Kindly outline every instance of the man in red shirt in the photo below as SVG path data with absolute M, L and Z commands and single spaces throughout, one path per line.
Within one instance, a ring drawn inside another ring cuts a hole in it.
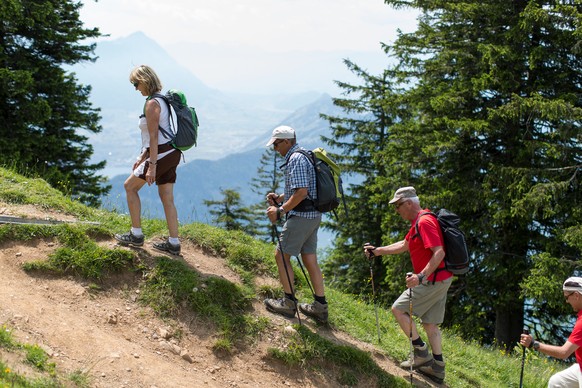
M 558 346 L 540 343 L 539 341 L 534 340 L 532 336 L 528 334 L 521 334 L 520 342 L 523 346 L 537 350 L 549 356 L 560 359 L 567 359 L 574 351 L 577 363 L 564 370 L 553 375 L 548 382 L 548 388 L 557 387 L 570 387 L 575 388 L 582 387 L 582 374 L 581 370 L 582 360 L 582 277 L 570 277 L 563 283 L 563 291 L 566 302 L 570 304 L 577 313 L 577 319 L 573 330 L 568 339 L 562 346 Z
M 444 319 L 447 292 L 451 284 L 453 274 L 445 269 L 444 259 L 445 251 L 441 229 L 435 217 L 431 215 L 419 215 L 430 210 L 421 208 L 419 199 L 413 187 L 404 187 L 398 189 L 390 202 L 402 218 L 411 222 L 411 227 L 403 240 L 387 246 L 379 247 L 365 245 L 364 250 L 369 257 L 391 254 L 397 254 L 409 251 L 414 272 L 411 276 L 406 276 L 406 284 L 407 288 L 392 305 L 392 312 L 404 333 L 409 336 L 412 331 L 411 337 L 414 348 L 414 357 L 401 363 L 401 367 L 407 369 L 412 366 L 439 383 L 445 379 L 445 364 L 442 353 L 442 344 L 441 333 L 438 325 L 442 323 Z M 410 298 L 410 291 L 413 287 L 412 297 L 413 315 L 420 317 L 431 347 L 432 355 L 428 350 L 428 346 L 420 337 L 415 322 L 409 316 Z M 418 232 L 415 226 L 418 218 Z

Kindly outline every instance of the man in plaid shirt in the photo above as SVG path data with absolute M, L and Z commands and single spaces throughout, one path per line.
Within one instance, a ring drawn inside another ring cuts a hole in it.
M 317 234 L 321 221 L 321 213 L 315 209 L 312 200 L 317 197 L 315 169 L 308 157 L 296 150 L 305 150 L 297 144 L 294 129 L 288 126 L 279 126 L 273 130 L 272 137 L 266 146 L 271 146 L 285 158 L 285 189 L 284 194 L 269 193 L 266 198 L 270 205 L 267 210 L 267 214 L 272 223 L 284 217 L 285 221 L 280 238 L 280 244 L 275 253 L 280 279 L 285 295 L 282 299 L 265 299 L 264 303 L 268 310 L 288 317 L 292 317 L 297 313 L 297 306 L 301 312 L 315 319 L 321 323 L 327 323 L 328 317 L 328 307 L 324 293 L 324 285 L 322 273 L 317 261 Z M 300 303 L 295 299 L 292 287 L 294 279 L 290 258 L 299 254 L 309 274 L 314 293 L 314 300 L 312 304 Z

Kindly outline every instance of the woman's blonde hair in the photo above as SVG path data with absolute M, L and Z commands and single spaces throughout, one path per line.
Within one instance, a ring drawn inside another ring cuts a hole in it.
M 129 77 L 130 82 L 133 84 L 137 83 L 145 85 L 145 89 L 146 93 L 150 96 L 162 90 L 162 84 L 159 78 L 155 72 L 152 68 L 146 65 L 140 65 L 132 70 Z

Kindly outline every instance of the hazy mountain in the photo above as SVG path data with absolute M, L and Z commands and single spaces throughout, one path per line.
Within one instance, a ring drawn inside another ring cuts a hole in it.
M 103 174 L 110 177 L 126 172 L 140 151 L 141 144 L 137 123 L 145 99 L 129 82 L 129 74 L 134 67 L 141 64 L 148 64 L 156 70 L 164 85 L 164 89 L 177 88 L 185 92 L 191 105 L 195 107 L 201 123 L 197 149 L 191 158 L 218 159 L 226 152 L 232 153 L 244 149 L 252 138 L 272 128 L 285 117 L 301 106 L 319 98 L 321 93 L 310 92 L 291 94 L 264 95 L 256 94 L 225 94 L 209 87 L 170 57 L 162 47 L 143 33 L 139 32 L 121 39 L 99 42 L 95 52 L 98 58 L 94 63 L 85 63 L 71 68 L 81 83 L 92 86 L 91 101 L 93 106 L 101 109 L 103 131 L 99 134 L 86 134 L 94 148 L 94 161 L 108 160 Z
M 196 221 L 210 223 L 207 207 L 203 204 L 203 200 L 216 200 L 221 199 L 220 189 L 234 189 L 240 193 L 243 204 L 248 205 L 261 202 L 266 193 L 257 194 L 253 193 L 250 187 L 250 182 L 257 172 L 261 156 L 266 150 L 265 145 L 271 136 L 271 128 L 259 136 L 256 136 L 243 152 L 226 154 L 219 160 L 190 160 L 192 155 L 198 152 L 197 147 L 185 152 L 186 164 L 181 164 L 178 170 L 178 180 L 175 187 L 175 202 L 180 214 L 180 222 L 189 222 Z M 329 128 L 326 122 L 319 117 L 320 113 L 337 113 L 338 108 L 333 105 L 330 96 L 324 95 L 318 100 L 299 109 L 291 115 L 280 121 L 296 129 L 299 144 L 304 147 L 310 149 L 323 145 L 320 139 L 320 135 L 329 135 Z M 123 183 L 128 173 L 113 178 L 110 182 L 113 186 L 109 196 L 104 199 L 104 206 L 126 212 L 125 194 L 123 190 Z M 164 218 L 163 211 L 155 188 L 144 188 L 140 194 L 142 198 L 142 206 L 149 217 Z
M 285 92 L 285 93 L 309 90 L 315 90 L 335 95 L 342 91 L 335 83 L 336 79 L 345 82 L 357 81 L 357 76 L 348 69 L 344 63 L 344 59 L 350 59 L 371 73 L 381 73 L 391 61 L 378 43 L 378 50 L 369 51 L 349 50 L 288 50 L 283 46 L 264 49 L 254 46 L 228 42 L 186 42 L 177 40 L 173 43 L 164 46 L 176 60 L 189 68 L 207 83 L 223 91 L 240 90 L 271 94 Z
M 108 164 L 103 174 L 111 177 L 112 191 L 103 200 L 103 207 L 125 213 L 127 208 L 123 184 L 136 157 L 140 153 L 141 143 L 137 122 L 145 99 L 129 82 L 129 72 L 138 64 L 148 64 L 154 68 L 164 84 L 164 89 L 179 88 L 185 92 L 191 105 L 195 107 L 201 123 L 197 147 L 184 153 L 186 163 L 180 164 L 175 189 L 175 200 L 181 223 L 196 221 L 210 223 L 208 209 L 202 201 L 221 199 L 221 189 L 234 189 L 240 193 L 243 205 L 248 206 L 262 201 L 266 193 L 255 194 L 251 191 L 250 184 L 257 171 L 260 159 L 273 128 L 281 124 L 291 125 L 296 129 L 299 143 L 307 149 L 322 146 L 320 136 L 329 134 L 328 124 L 319 117 L 320 113 L 338 113 L 329 95 L 312 92 L 289 94 L 282 93 L 274 95 L 226 93 L 210 88 L 173 59 L 155 42 L 142 33 L 136 33 L 122 39 L 100 42 L 96 48 L 97 62 L 72 68 L 81 83 L 92 85 L 91 99 L 93 106 L 101 109 L 103 132 L 97 135 L 89 135 L 89 141 L 95 149 L 94 160 L 106 159 Z M 156 187 L 146 187 L 141 192 L 143 216 L 153 218 L 165 218 Z M 328 235 L 321 240 L 329 240 Z

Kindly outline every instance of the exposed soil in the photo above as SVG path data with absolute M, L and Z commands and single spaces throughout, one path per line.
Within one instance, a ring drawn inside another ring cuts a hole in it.
M 163 321 L 148 308 L 138 304 L 138 280 L 133 275 L 113 276 L 99 284 L 101 290 L 93 291 L 94 285 L 78 278 L 43 276 L 22 271 L 21 263 L 44 259 L 59 246 L 57 242 L 38 239 L 27 243 L 11 242 L 0 245 L 0 325 L 6 324 L 19 342 L 39 345 L 48 353 L 60 373 L 65 375 L 78 370 L 89 374 L 91 387 L 338 387 L 338 371 L 333 367 L 313 369 L 306 366 L 290 367 L 268 356 L 268 349 L 284 345 L 286 332 L 297 319 L 288 319 L 266 312 L 260 300 L 254 301 L 253 308 L 255 314 L 269 317 L 275 329 L 263 334 L 257 342 L 234 354 L 225 356 L 212 351 L 214 330 L 194 315 Z M 223 259 L 205 254 L 200 248 L 186 242 L 182 247 L 182 256 L 174 259 L 184 261 L 202 274 L 208 276 L 220 276 L 234 282 L 240 281 L 237 275 L 226 266 Z M 391 374 L 409 378 L 408 372 L 401 369 L 370 344 L 358 341 L 340 331 L 315 325 L 309 319 L 302 319 L 304 325 L 333 341 L 354 346 L 370 353 L 381 367 Z M 31 206 L 14 206 L 0 203 L 0 215 L 74 222 L 74 218 Z M 22 361 L 17 354 L 0 349 L 0 360 L 11 366 L 14 372 L 34 376 L 37 372 Z M 415 373 L 414 384 L 422 387 L 437 386 Z M 146 242 L 139 255 L 155 254 L 150 250 L 151 242 Z M 361 387 L 373 385 L 373 379 L 360 383 Z M 116 245 L 113 240 L 101 242 L 112 247 Z M 262 280 L 277 283 L 272 278 Z

